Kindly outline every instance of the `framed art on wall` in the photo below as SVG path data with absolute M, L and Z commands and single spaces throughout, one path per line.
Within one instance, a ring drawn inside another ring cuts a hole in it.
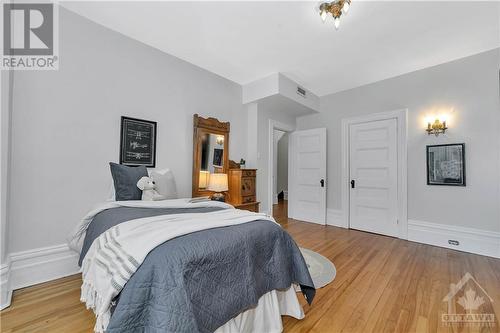
M 439 185 L 462 186 L 466 186 L 465 161 L 465 146 L 464 142 L 459 144 L 430 145 L 426 147 L 427 159 L 427 185 Z
M 155 167 L 156 143 L 156 134 L 157 122 L 121 116 L 121 123 L 120 156 L 120 164 L 134 166 L 143 165 L 147 167 Z
M 214 167 L 215 166 L 221 167 L 222 165 L 223 153 L 223 149 L 214 148 L 213 163 Z

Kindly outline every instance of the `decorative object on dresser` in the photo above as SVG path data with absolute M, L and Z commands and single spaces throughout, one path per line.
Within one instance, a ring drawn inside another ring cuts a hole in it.
M 241 167 L 240 163 L 238 163 L 232 160 L 229 160 L 229 169 L 237 169 Z
M 143 165 L 147 167 L 155 168 L 156 142 L 156 134 L 157 122 L 133 118 L 121 116 L 120 157 L 120 164 L 131 166 Z
M 210 183 L 210 174 L 226 174 L 229 167 L 228 151 L 230 126 L 229 122 L 221 122 L 215 118 L 204 118 L 195 114 L 193 117 L 193 163 L 192 186 L 192 197 L 211 196 L 215 193 L 209 189 Z
M 256 212 L 259 212 L 259 202 L 256 201 L 256 177 L 257 169 L 251 169 L 231 168 L 228 173 L 229 183 L 229 203 L 239 209 L 248 210 Z

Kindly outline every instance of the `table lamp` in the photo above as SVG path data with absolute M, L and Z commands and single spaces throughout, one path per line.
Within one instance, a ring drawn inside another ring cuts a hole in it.
M 207 171 L 201 170 L 199 176 L 199 188 L 201 189 L 205 189 L 207 188 L 210 175 L 209 171 Z
M 228 191 L 228 179 L 227 174 L 221 173 L 213 173 L 215 174 L 210 174 L 208 185 L 208 190 L 215 192 L 212 197 L 212 200 L 220 201 L 224 202 L 225 200 L 224 192 Z

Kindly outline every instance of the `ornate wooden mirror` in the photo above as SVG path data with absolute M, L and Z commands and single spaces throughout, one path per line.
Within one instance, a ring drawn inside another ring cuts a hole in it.
M 215 118 L 204 118 L 195 114 L 193 120 L 193 164 L 192 187 L 192 197 L 209 196 L 214 192 L 207 190 L 209 174 L 219 173 L 223 173 L 227 174 L 229 168 L 228 155 L 230 124 L 229 122 L 221 122 Z

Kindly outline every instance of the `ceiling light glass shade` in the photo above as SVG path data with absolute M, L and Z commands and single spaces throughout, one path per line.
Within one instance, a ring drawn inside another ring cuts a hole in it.
M 325 22 L 327 17 L 327 12 L 324 10 L 322 10 L 320 14 L 320 16 L 323 22 Z
M 338 29 L 340 25 L 340 18 L 338 17 L 334 19 L 334 24 L 336 29 Z
M 342 9 L 343 13 L 346 14 L 347 14 L 347 13 L 349 10 L 350 6 L 349 1 L 345 1 L 343 6 Z
M 324 23 L 327 19 L 330 14 L 333 19 L 335 28 L 338 29 L 340 25 L 340 21 L 341 17 L 349 11 L 352 0 L 334 0 L 330 2 L 324 2 L 320 3 L 318 7 L 316 7 L 321 18 Z

